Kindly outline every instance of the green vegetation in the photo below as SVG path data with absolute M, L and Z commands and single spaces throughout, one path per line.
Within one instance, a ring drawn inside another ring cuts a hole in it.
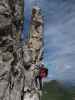
M 59 82 L 55 81 L 50 81 L 52 82 L 45 83 L 44 86 L 43 93 L 42 100 L 75 100 L 73 99 L 75 95 L 75 89 L 71 90 L 73 89 L 68 89 L 61 85 Z
M 20 12 L 21 12 L 20 19 L 23 20 L 24 20 L 24 0 L 19 0 Z

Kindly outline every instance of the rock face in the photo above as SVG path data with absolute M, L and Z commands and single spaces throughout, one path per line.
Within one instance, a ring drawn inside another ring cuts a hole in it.
M 21 13 L 21 12 L 24 13 L 20 10 L 22 9 L 21 5 L 21 1 L 19 0 L 0 0 L 0 100 L 21 100 L 22 91 L 24 84 L 23 86 L 24 82 L 24 68 L 22 62 L 22 51 L 23 51 L 21 47 L 18 48 L 17 46 L 17 42 L 16 40 L 20 41 L 19 40 L 20 36 L 19 37 L 17 40 L 16 33 L 18 34 L 20 33 L 21 35 L 22 27 L 23 19 Z
M 42 60 L 43 50 L 43 42 L 44 44 L 43 39 L 43 30 L 44 26 L 43 17 L 41 13 L 41 9 L 39 7 L 35 6 L 34 8 L 33 6 L 32 12 L 31 23 L 29 37 L 29 44 L 28 45 L 31 50 L 32 50 L 33 56 L 33 62 L 37 63 L 38 62 Z
M 17 39 L 18 41 L 20 39 L 20 35 L 22 34 L 20 34 L 22 30 L 23 26 L 23 3 L 24 5 L 23 0 L 0 0 L 0 35 L 4 35 L 2 36 L 6 35 L 6 36 L 10 34 L 11 36 L 12 34 L 12 37 Z
M 20 40 L 22 29 L 23 31 L 23 23 L 24 15 L 23 17 L 24 13 L 23 15 L 24 9 L 24 0 L 15 0 L 15 12 L 16 24 L 16 32 L 17 30 L 16 35 L 16 39 L 19 40 Z
M 43 28 L 43 20 L 41 15 L 40 14 L 40 9 L 38 8 L 34 8 L 32 12 L 32 26 L 31 24 L 32 35 L 30 36 L 29 43 L 31 43 L 33 44 L 33 48 L 29 47 L 30 46 L 22 45 L 22 44 L 20 40 L 20 36 L 22 31 L 23 25 L 23 5 L 23 0 L 0 0 L 0 100 L 23 100 L 23 99 L 25 95 L 24 94 L 25 90 L 24 92 L 25 87 L 28 87 L 28 89 L 32 89 L 32 81 L 33 77 L 31 71 L 31 67 L 30 69 L 33 60 L 39 60 L 41 58 L 42 52 L 41 53 L 43 43 L 42 40 L 43 34 L 42 36 Z M 33 97 L 39 99 L 37 98 L 39 97 L 34 95 Z M 31 99 L 34 100 L 36 99 Z M 36 58 L 38 59 L 35 59 Z
M 24 100 L 39 100 L 39 98 L 37 94 L 35 92 L 34 95 L 31 97 L 30 95 L 32 94 L 26 94 L 24 98 Z

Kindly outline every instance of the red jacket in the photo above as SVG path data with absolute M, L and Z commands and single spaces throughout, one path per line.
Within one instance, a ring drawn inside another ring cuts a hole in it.
M 40 67 L 39 70 L 40 68 L 39 72 L 39 76 L 42 78 L 43 78 L 47 77 L 48 73 L 48 69 L 44 67 Z

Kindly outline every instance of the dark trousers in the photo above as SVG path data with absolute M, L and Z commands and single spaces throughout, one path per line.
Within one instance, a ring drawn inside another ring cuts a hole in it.
M 36 76 L 38 77 L 35 77 L 35 83 L 37 88 L 38 86 L 38 80 L 39 82 L 39 86 L 40 84 L 39 88 L 41 91 L 42 87 L 42 80 L 40 76 Z

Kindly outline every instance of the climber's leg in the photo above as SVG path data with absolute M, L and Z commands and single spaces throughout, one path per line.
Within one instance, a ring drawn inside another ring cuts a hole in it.
M 42 80 L 40 76 L 39 77 L 39 78 L 40 90 L 42 90 Z

